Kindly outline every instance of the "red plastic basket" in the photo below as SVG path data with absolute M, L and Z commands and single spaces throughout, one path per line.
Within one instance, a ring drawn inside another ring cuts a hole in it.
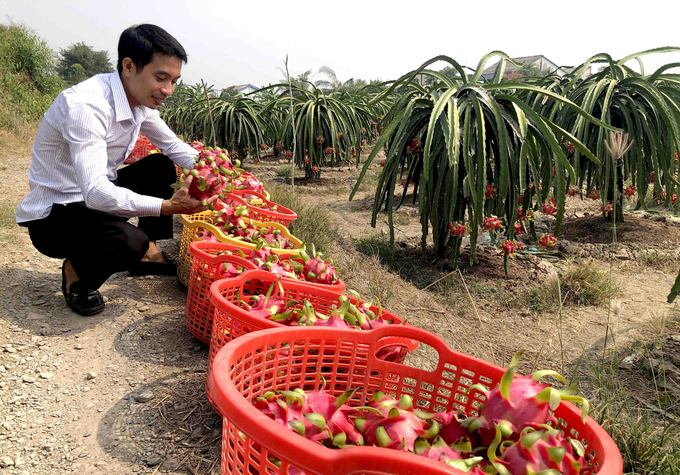
M 244 272 L 239 277 L 217 281 L 210 287 L 210 301 L 215 307 L 209 354 L 208 375 L 211 371 L 212 361 L 219 350 L 226 344 L 236 338 L 255 331 L 272 328 L 280 328 L 285 326 L 273 321 L 253 316 L 238 304 L 236 292 L 246 302 L 251 295 L 265 294 L 277 277 L 266 271 L 257 269 Z M 282 286 L 285 293 L 281 297 L 286 303 L 291 299 L 297 300 L 300 307 L 304 298 L 308 300 L 318 312 L 325 313 L 342 305 L 339 299 L 343 291 L 324 288 L 316 284 L 287 279 L 282 279 Z M 403 362 L 408 353 L 416 350 L 418 346 L 417 342 L 403 338 L 393 343 L 402 348 L 396 359 Z M 383 315 L 397 325 L 403 323 L 403 319 L 383 309 Z M 206 386 L 207 397 L 212 405 L 212 398 L 208 387 Z M 353 305 L 357 302 L 355 298 L 349 297 Z M 370 310 L 377 313 L 377 308 L 373 305 Z M 412 328 L 409 324 L 406 328 Z
M 289 228 L 291 221 L 297 220 L 297 213 L 291 210 L 269 200 L 264 194 L 251 190 L 234 190 L 226 196 L 236 195 L 243 199 L 248 199 L 252 200 L 254 198 L 271 207 L 276 206 L 278 207 L 276 211 L 266 208 L 261 207 L 256 204 L 247 204 L 250 208 L 250 218 L 258 221 L 267 222 L 278 222 Z
M 189 252 L 192 257 L 192 266 L 188 286 L 188 293 L 185 311 L 185 321 L 188 329 L 197 339 L 210 345 L 214 308 L 209 299 L 210 285 L 217 279 L 219 266 L 224 262 L 232 263 L 248 270 L 259 268 L 250 261 L 235 255 L 223 254 L 218 256 L 219 252 L 228 251 L 232 252 L 239 248 L 247 257 L 253 250 L 241 248 L 230 244 L 216 242 L 196 241 L 189 244 Z M 341 279 L 330 285 L 310 283 L 336 292 L 342 292 L 345 288 L 345 284 Z M 291 255 L 284 255 L 280 256 L 285 259 Z M 301 263 L 302 259 L 293 259 Z
M 204 343 L 209 344 L 213 320 L 214 307 L 209 299 L 209 292 L 210 286 L 219 275 L 219 268 L 222 263 L 232 263 L 245 270 L 258 269 L 255 264 L 237 255 L 222 254 L 218 256 L 219 251 L 231 251 L 235 248 L 227 244 L 203 241 L 190 243 L 189 251 L 192 256 L 192 264 L 188 287 L 188 291 L 185 312 L 185 324 L 194 337 Z
M 158 148 L 152 144 L 146 136 L 139 134 L 138 138 L 132 151 L 129 156 L 125 159 L 124 163 L 129 164 L 134 163 L 143 158 L 147 156 L 153 150 L 157 150 Z
M 215 403 L 223 417 L 221 474 L 315 474 L 319 475 L 398 474 L 466 475 L 460 471 L 440 462 L 404 452 L 374 447 L 353 447 L 340 450 L 328 449 L 283 428 L 253 406 L 254 399 L 270 390 L 317 389 L 321 384 L 320 372 L 325 377 L 327 390 L 336 396 L 350 388 L 360 388 L 348 404 L 355 406 L 363 405 L 377 389 L 395 398 L 407 393 L 412 396 L 417 406 L 429 412 L 462 409 L 469 415 L 477 415 L 484 399 L 476 389 L 467 395 L 467 387 L 479 383 L 492 388 L 498 383 L 504 372 L 503 368 L 450 349 L 443 341 L 431 333 L 412 327 L 389 325 L 367 332 L 316 327 L 300 328 L 285 327 L 252 333 L 229 343 L 215 356 L 208 382 Z M 604 475 L 622 475 L 623 467 L 621 456 L 615 443 L 593 419 L 588 417 L 585 424 L 581 423 L 580 410 L 570 403 L 562 402 L 555 412 L 561 431 L 583 443 L 592 468 L 582 473 Z M 394 362 L 382 361 L 375 356 L 378 350 L 399 337 L 413 338 L 434 348 L 439 354 L 438 367 L 431 372 Z M 280 468 L 269 459 L 281 461 Z

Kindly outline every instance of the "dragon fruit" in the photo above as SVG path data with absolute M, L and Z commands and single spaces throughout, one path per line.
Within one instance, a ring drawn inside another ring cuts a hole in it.
M 241 177 L 235 181 L 235 189 L 240 190 L 251 190 L 256 191 L 262 193 L 264 190 L 263 184 L 253 177 Z
M 466 429 L 461 426 L 462 422 L 467 418 L 459 411 L 451 411 L 444 413 L 437 413 L 433 414 L 434 418 L 439 421 L 442 426 L 439 433 L 439 437 L 443 439 L 446 444 L 451 444 L 455 443 L 465 437 L 470 443 L 472 448 L 479 446 L 481 442 L 477 433 L 471 433 Z
M 416 440 L 414 453 L 435 460 L 446 463 L 446 464 L 464 472 L 484 474 L 479 470 L 471 472 L 483 459 L 482 457 L 465 458 L 464 454 L 471 452 L 469 441 L 462 441 L 457 444 L 447 445 L 443 439 L 438 436 L 431 445 L 426 439 Z
M 218 242 L 217 238 L 211 231 L 199 228 L 196 235 L 200 240 L 212 242 Z
M 589 410 L 589 404 L 584 398 L 573 395 L 576 384 L 559 390 L 546 383 L 539 383 L 542 378 L 549 375 L 554 377 L 565 385 L 565 379 L 554 371 L 547 370 L 535 372 L 531 375 L 515 378 L 516 366 L 524 351 L 519 351 L 512 359 L 509 367 L 502 377 L 499 385 L 491 391 L 479 384 L 474 385 L 469 388 L 479 391 L 485 396 L 486 400 L 479 417 L 471 417 L 462 422 L 461 426 L 471 432 L 478 431 L 484 445 L 489 445 L 495 437 L 496 424 L 504 438 L 517 438 L 522 430 L 527 427 L 535 427 L 555 421 L 554 417 L 549 415 L 549 410 L 555 410 L 562 399 L 582 403 L 582 419 L 584 423 Z
M 286 303 L 280 295 L 284 293 L 280 279 L 271 285 L 265 295 L 254 295 L 249 298 L 255 303 L 251 305 L 241 299 L 240 295 L 237 292 L 236 298 L 239 303 L 244 308 L 251 314 L 257 317 L 268 319 L 282 323 L 294 317 L 294 309 L 290 309 L 298 302 L 292 299 Z
M 500 429 L 497 429 L 497 435 L 488 451 L 489 459 L 492 465 L 500 475 L 530 475 L 539 473 L 546 474 L 579 475 L 586 466 L 583 446 L 577 441 L 573 439 L 568 439 L 561 435 L 559 431 L 548 426 L 541 430 L 536 430 L 529 428 L 522 432 L 518 441 L 508 446 L 501 445 L 501 438 Z M 500 444 L 502 453 L 500 459 L 496 458 L 495 451 Z
M 373 396 L 368 407 L 373 409 L 367 413 L 367 418 L 356 418 L 355 424 L 364 437 L 366 445 L 371 445 L 405 451 L 414 452 L 415 441 L 420 437 L 431 439 L 437 436 L 440 427 L 439 423 L 432 419 L 429 423 L 417 416 L 414 410 L 411 397 L 404 394 L 398 402 L 388 398 L 382 393 L 378 391 Z
M 223 262 L 221 266 L 220 265 L 218 269 L 218 273 L 220 278 L 231 278 L 235 277 L 239 275 L 243 272 L 243 268 L 233 263 Z
M 296 264 L 294 267 L 301 279 L 311 282 L 326 284 L 333 284 L 338 280 L 337 271 L 332 265 L 331 259 L 322 260 L 322 253 L 317 253 L 312 244 L 312 255 L 315 257 L 310 257 L 306 250 L 306 246 L 303 244 L 300 249 L 300 255 L 304 261 L 304 265 Z
M 259 241 L 255 249 L 248 255 L 248 259 L 262 269 L 271 272 L 272 274 L 295 279 L 296 275 L 292 270 L 289 262 L 284 262 L 280 261 L 279 255 L 272 252 L 269 248 L 265 247 L 265 241 Z

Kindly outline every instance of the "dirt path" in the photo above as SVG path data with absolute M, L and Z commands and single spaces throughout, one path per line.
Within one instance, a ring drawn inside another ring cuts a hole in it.
M 75 317 L 65 305 L 60 288 L 60 261 L 40 255 L 32 246 L 24 228 L 11 227 L 0 229 L 0 242 L 5 250 L 0 256 L 0 465 L 7 474 L 39 474 L 218 473 L 221 422 L 206 402 L 203 389 L 208 349 L 190 336 L 183 323 L 185 292 L 173 277 L 134 278 L 124 273 L 115 275 L 101 290 L 108 299 L 106 312 L 92 318 Z M 503 278 L 498 255 L 491 247 L 481 247 L 482 270 L 464 274 L 474 291 L 478 316 L 463 293 L 457 300 L 438 298 L 434 292 L 421 290 L 423 280 L 392 270 L 354 250 L 353 240 L 387 231 L 384 215 L 379 217 L 377 230 L 369 227 L 372 202 L 364 190 L 353 203 L 346 200 L 356 170 L 345 168 L 324 173 L 330 182 L 322 187 L 299 187 L 306 201 L 325 204 L 340 229 L 335 257 L 349 286 L 365 294 L 382 293 L 389 309 L 444 338 L 456 349 L 489 359 L 493 352 L 498 363 L 507 362 L 516 349 L 527 348 L 531 361 L 540 353 L 540 367 L 559 368 L 559 346 L 555 313 L 527 311 L 526 300 L 518 300 L 528 283 L 544 283 L 553 264 L 531 256 L 513 261 L 510 281 Z M 664 302 L 675 273 L 616 259 L 614 276 L 621 288 L 622 313 L 610 317 L 618 345 L 654 334 L 669 309 Z M 601 307 L 566 307 L 563 319 L 564 347 L 576 349 L 568 353 L 567 362 L 573 362 L 583 350 L 598 350 L 603 344 L 607 310 Z M 26 179 L 31 147 L 11 142 L 12 138 L 0 135 L 0 147 L 13 153 L 0 155 L 0 183 L 7 191 L 0 200 L 0 206 L 13 207 L 27 190 Z M 397 215 L 397 236 L 405 266 L 418 251 L 420 227 L 415 209 L 405 206 Z M 432 363 L 432 355 L 423 349 L 411 362 L 424 367 Z M 254 171 L 273 180 L 272 165 L 262 162 Z M 444 280 L 444 288 L 461 286 L 455 275 Z M 609 262 L 593 259 L 589 264 L 607 270 Z M 680 228 L 671 224 L 668 232 L 678 238 Z M 177 242 L 169 242 L 165 248 L 176 251 Z M 583 213 L 582 205 L 573 208 Z

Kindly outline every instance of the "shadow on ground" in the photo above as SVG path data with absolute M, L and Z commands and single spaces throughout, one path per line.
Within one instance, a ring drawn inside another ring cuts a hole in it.
M 119 461 L 136 466 L 134 471 L 141 473 L 169 473 L 218 474 L 220 462 L 221 418 L 212 408 L 207 401 L 204 388 L 205 372 L 189 372 L 185 370 L 157 380 L 149 384 L 136 388 L 117 403 L 103 416 L 97 431 L 97 441 L 104 451 Z M 139 395 L 152 396 L 147 402 L 138 402 Z
M 147 363 L 177 367 L 202 367 L 207 365 L 208 346 L 195 339 L 187 329 L 184 320 L 184 307 L 179 308 L 175 308 L 159 313 L 149 315 L 132 323 L 120 331 L 113 342 L 114 349 L 124 356 L 130 359 Z

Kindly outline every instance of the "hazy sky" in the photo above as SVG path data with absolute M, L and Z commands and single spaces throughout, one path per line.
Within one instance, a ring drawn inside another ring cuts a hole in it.
M 562 2 L 540 1 L 513 2 L 492 0 L 459 7 L 460 1 L 315 1 L 251 1 L 113 0 L 0 0 L 0 22 L 11 20 L 24 23 L 38 32 L 55 51 L 81 40 L 99 50 L 108 50 L 114 65 L 119 34 L 131 24 L 153 23 L 165 28 L 184 45 L 190 60 L 183 70 L 183 79 L 192 84 L 202 79 L 218 88 L 247 83 L 259 86 L 278 82 L 282 77 L 280 70 L 287 55 L 292 75 L 325 65 L 332 67 L 341 81 L 353 78 L 392 80 L 442 53 L 474 68 L 483 55 L 493 50 L 501 50 L 513 57 L 542 54 L 559 65 L 577 65 L 596 53 L 607 52 L 617 59 L 632 53 L 661 46 L 680 46 L 680 3 L 675 0 L 634 2 L 606 2 L 598 0 Z M 648 74 L 664 63 L 680 62 L 680 52 L 649 56 L 643 61 Z

